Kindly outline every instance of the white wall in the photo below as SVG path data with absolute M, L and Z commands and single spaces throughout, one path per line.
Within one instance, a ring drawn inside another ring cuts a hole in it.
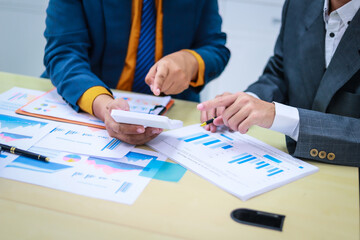
M 231 52 L 231 58 L 225 70 L 220 77 L 214 80 L 209 84 L 205 88 L 201 93 L 201 100 L 208 100 L 226 91 L 231 92 L 243 91 L 260 76 L 268 59 L 272 54 L 276 39 L 280 29 L 281 21 L 281 16 L 282 6 L 285 0 L 220 0 L 219 5 L 220 13 L 223 19 L 223 31 L 227 33 L 227 46 Z
M 223 74 L 217 79 L 211 82 L 201 93 L 201 99 L 204 100 L 210 99 L 221 93 L 228 91 L 233 92 L 245 90 L 248 85 L 256 80 L 261 74 L 267 60 L 272 53 L 276 38 L 279 31 L 282 5 L 285 0 L 219 0 L 220 13 L 223 19 L 223 30 L 228 34 L 228 40 L 227 45 L 231 52 L 231 59 Z M 49 0 L 0 0 L 0 71 L 9 72 L 33 76 L 40 76 L 44 70 L 43 61 L 45 42 L 43 35 L 45 27 L 46 7 Z
M 45 28 L 45 11 L 47 6 L 48 0 L 0 0 L 0 71 L 8 72 L 33 76 L 40 76 L 45 69 L 42 62 L 45 44 L 45 38 L 42 36 Z

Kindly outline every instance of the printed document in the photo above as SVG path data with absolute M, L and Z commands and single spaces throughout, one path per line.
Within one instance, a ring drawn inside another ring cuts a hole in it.
M 0 177 L 42 186 L 86 196 L 101 199 L 127 204 L 133 204 L 162 165 L 167 158 L 159 153 L 139 149 L 135 149 L 117 162 L 108 161 L 104 159 L 77 154 L 33 147 L 30 150 L 50 157 L 51 161 L 48 163 L 19 156 L 14 160 L 4 154 L 6 165 L 0 165 Z
M 97 118 L 85 112 L 77 112 L 69 106 L 57 92 L 55 88 L 54 88 L 26 105 L 18 109 L 16 112 L 21 114 L 54 120 L 101 128 L 105 128 L 105 124 Z M 174 103 L 170 96 L 163 97 L 159 97 L 141 94 L 132 93 L 114 92 L 114 98 L 121 98 L 127 101 L 130 107 L 130 111 L 152 114 L 160 114 L 162 110 L 170 107 Z
M 109 158 L 115 160 L 122 157 L 135 147 L 135 145 L 131 145 L 120 140 L 109 136 L 106 130 L 102 129 L 78 125 L 64 123 L 60 123 L 59 125 L 43 138 L 35 144 L 35 146 L 45 148 L 52 149 L 60 151 L 64 151 L 93 156 L 96 157 Z
M 0 95 L 0 110 L 15 112 L 17 109 L 45 93 L 45 92 L 41 91 L 23 88 L 17 87 L 13 87 L 13 88 L 1 94 Z
M 149 142 L 147 145 L 192 171 L 244 201 L 248 199 L 318 171 L 318 168 L 285 153 L 252 137 L 235 132 L 231 132 L 224 130 L 213 133 L 205 130 L 197 124 L 162 133 L 156 138 Z
M 59 124 L 42 119 L 40 120 L 28 117 L 16 115 L 17 114 L 11 112 L 3 111 L 7 114 L 0 114 L 0 143 L 26 150 L 28 149 L 55 128 Z

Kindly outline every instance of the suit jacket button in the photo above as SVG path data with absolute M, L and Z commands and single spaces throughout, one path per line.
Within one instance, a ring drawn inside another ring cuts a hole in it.
M 318 153 L 318 150 L 316 149 L 311 149 L 310 151 L 310 155 L 313 157 L 317 157 Z
M 327 155 L 325 151 L 320 151 L 319 154 L 319 158 L 324 159 L 326 156 Z
M 333 153 L 328 153 L 327 157 L 328 161 L 329 159 L 330 161 L 335 159 L 335 154 Z

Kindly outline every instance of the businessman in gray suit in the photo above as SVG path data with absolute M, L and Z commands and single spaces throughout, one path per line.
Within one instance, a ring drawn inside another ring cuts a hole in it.
M 225 125 L 232 129 L 245 134 L 250 126 L 256 125 L 285 133 L 289 153 L 296 157 L 329 163 L 360 167 L 360 10 L 360 0 L 287 0 L 284 5 L 282 19 L 282 27 L 276 43 L 274 54 L 269 60 L 261 77 L 244 92 L 234 94 L 226 93 L 212 100 L 199 104 L 198 108 L 201 112 L 202 122 L 217 116 L 212 125 L 206 126 L 207 130 L 216 131 L 216 126 Z

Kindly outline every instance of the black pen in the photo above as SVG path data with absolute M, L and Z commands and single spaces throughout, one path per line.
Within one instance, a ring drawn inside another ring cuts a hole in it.
M 19 155 L 34 159 L 46 162 L 49 162 L 50 160 L 49 158 L 29 151 L 19 149 L 15 147 L 6 145 L 0 143 L 0 149 L 1 151 L 5 151 L 10 153 Z
M 207 121 L 202 123 L 200 126 L 205 126 L 209 124 L 213 123 L 213 122 L 216 117 L 211 118 L 213 119 L 207 120 Z

